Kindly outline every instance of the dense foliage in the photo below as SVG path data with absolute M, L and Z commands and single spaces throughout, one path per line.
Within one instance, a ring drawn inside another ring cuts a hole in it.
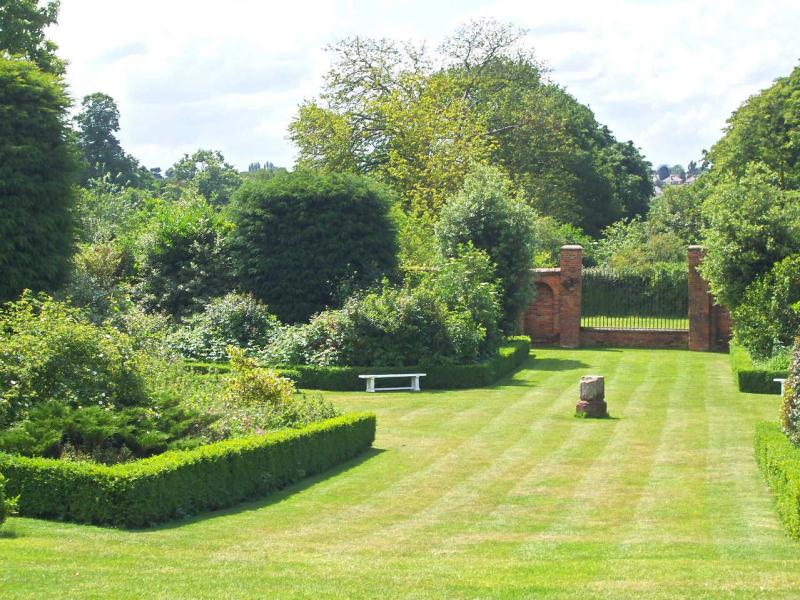
M 217 205 L 227 204 L 242 182 L 242 178 L 233 166 L 227 163 L 222 153 L 218 151 L 200 149 L 191 155 L 186 154 L 166 172 L 168 182 L 181 188 L 195 191 L 211 203 Z
M 717 184 L 703 205 L 703 212 L 709 224 L 704 233 L 708 255 L 702 266 L 702 272 L 719 302 L 732 309 L 737 308 L 742 301 L 746 289 L 754 280 L 770 271 L 776 263 L 793 254 L 800 253 L 800 192 L 783 190 L 777 186 L 773 175 L 758 168 L 751 168 L 745 177 L 737 180 L 727 179 Z
M 712 173 L 737 177 L 745 176 L 750 165 L 757 162 L 762 163 L 776 174 L 776 185 L 783 189 L 800 189 L 800 66 L 796 66 L 788 76 L 777 79 L 773 85 L 748 99 L 729 119 L 725 134 L 709 151 L 708 158 L 713 164 Z
M 230 225 L 223 215 L 204 199 L 200 197 L 192 197 L 176 201 L 166 201 L 157 206 L 141 231 L 136 243 L 135 253 L 137 276 L 137 290 L 147 308 L 166 312 L 176 316 L 183 316 L 199 309 L 212 297 L 224 294 L 231 286 L 232 260 L 228 244 Z
M 284 321 L 300 322 L 324 308 L 337 304 L 346 292 L 379 280 L 395 270 L 397 257 L 396 227 L 390 216 L 390 198 L 382 188 L 361 177 L 347 174 L 323 174 L 299 171 L 292 173 L 280 173 L 268 180 L 254 179 L 246 182 L 235 196 L 233 215 L 236 226 L 233 239 L 234 253 L 241 289 L 249 291 L 262 300 Z
M 267 306 L 250 295 L 232 292 L 223 297 L 211 300 L 202 311 L 187 318 L 185 325 L 178 329 L 170 341 L 172 346 L 188 359 L 216 362 L 226 360 L 228 356 L 228 346 L 235 346 L 253 352 L 258 352 L 269 344 L 280 325 L 278 319 L 272 314 Z
M 146 397 L 144 377 L 129 338 L 111 327 L 92 326 L 78 311 L 51 299 L 25 294 L 20 301 L 8 304 L 0 310 L 0 427 L 5 427 L 27 416 L 33 408 L 52 399 L 73 408 L 95 406 L 119 409 L 144 404 Z
M 68 268 L 73 241 L 73 221 L 71 211 L 73 196 L 71 188 L 75 167 L 75 160 L 69 144 L 66 119 L 69 102 L 62 84 L 54 76 L 43 73 L 29 62 L 5 59 L 0 54 L 0 196 L 2 200 L 0 213 L 0 301 L 16 298 L 23 289 L 53 290 L 64 281 Z M 0 8 L 0 12 L 10 9 Z
M 758 360 L 765 360 L 778 355 L 791 346 L 800 332 L 800 254 L 794 254 L 775 264 L 771 270 L 760 276 L 747 287 L 740 303 L 733 312 L 737 340 L 748 349 L 752 356 Z
M 61 0 L 53 0 L 43 3 L 38 0 L 14 0 L 0 4 L 0 51 L 5 51 L 11 54 L 20 56 L 36 64 L 42 71 L 59 76 L 64 74 L 65 62 L 56 56 L 57 45 L 45 36 L 45 29 L 56 24 Z
M 266 359 L 273 364 L 289 364 L 383 366 L 422 365 L 473 362 L 494 352 L 500 339 L 499 322 L 499 296 L 492 267 L 486 254 L 472 249 L 458 258 L 444 259 L 436 268 L 421 273 L 400 287 L 385 282 L 380 289 L 352 296 L 341 309 L 322 312 L 312 318 L 308 324 L 285 328 L 280 331 L 266 353 Z
M 496 273 L 502 288 L 502 325 L 507 334 L 515 333 L 522 314 L 529 305 L 534 293 L 530 271 L 533 266 L 535 244 L 534 213 L 530 208 L 512 195 L 509 184 L 500 170 L 489 167 L 478 167 L 466 177 L 463 190 L 446 203 L 436 226 L 436 233 L 445 256 L 457 256 L 466 248 L 472 247 L 485 251 L 496 266 Z

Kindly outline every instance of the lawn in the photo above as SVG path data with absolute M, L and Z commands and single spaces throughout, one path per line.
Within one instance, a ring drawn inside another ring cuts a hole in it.
M 26 519 L 11 519 L 0 539 L 0 588 L 3 598 L 59 598 L 488 597 L 606 598 L 611 597 L 797 597 L 800 589 L 800 546 L 785 537 L 752 456 L 753 423 L 777 416 L 778 397 L 737 393 L 726 355 L 667 351 L 607 350 L 539 350 L 524 370 L 494 389 L 410 394 L 326 393 L 343 408 L 376 411 L 380 421 L 375 451 L 341 469 L 255 503 L 152 530 L 131 532 Z M 605 374 L 611 420 L 592 421 L 572 417 L 580 374 Z

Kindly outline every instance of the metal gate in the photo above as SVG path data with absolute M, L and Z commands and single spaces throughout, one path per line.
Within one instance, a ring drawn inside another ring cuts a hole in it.
M 582 269 L 582 305 L 581 328 L 657 330 L 661 331 L 679 331 L 688 330 L 688 270 L 667 269 L 642 272 L 595 267 Z

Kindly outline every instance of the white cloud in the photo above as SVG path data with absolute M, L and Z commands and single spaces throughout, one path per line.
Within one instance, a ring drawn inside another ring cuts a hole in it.
M 317 94 L 328 62 L 322 47 L 346 35 L 427 39 L 434 45 L 460 23 L 473 16 L 489 16 L 526 26 L 537 55 L 552 67 L 552 78 L 594 109 L 600 121 L 608 125 L 620 139 L 633 139 L 653 162 L 685 163 L 717 140 L 728 114 L 750 95 L 791 70 L 800 56 L 795 38 L 800 25 L 800 4 L 783 0 L 768 3 L 711 1 L 643 2 L 624 0 L 611 2 L 504 0 L 451 3 L 395 0 L 267 3 L 254 0 L 232 0 L 226 3 L 182 0 L 63 0 L 60 23 L 51 33 L 70 63 L 68 77 L 75 98 L 97 91 L 107 92 L 118 101 L 122 115 L 121 139 L 125 148 L 150 166 L 168 167 L 182 154 L 204 146 L 219 149 L 241 169 L 255 159 L 290 166 L 295 152 L 286 138 L 286 128 L 299 103 Z

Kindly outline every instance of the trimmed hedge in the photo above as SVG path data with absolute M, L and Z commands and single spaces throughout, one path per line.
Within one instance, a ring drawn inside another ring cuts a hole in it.
M 766 394 L 780 394 L 780 384 L 772 381 L 776 378 L 788 378 L 787 371 L 760 369 L 754 366 L 748 351 L 743 347 L 731 342 L 730 347 L 730 354 L 731 366 L 735 376 L 739 390 L 743 392 Z
M 424 372 L 427 376 L 420 382 L 423 389 L 463 389 L 489 386 L 502 377 L 514 371 L 528 358 L 530 351 L 530 339 L 525 336 L 508 338 L 495 357 L 475 364 L 467 365 L 447 365 L 423 367 L 418 366 L 396 367 L 353 367 L 302 365 L 295 365 L 276 368 L 280 375 L 292 379 L 299 388 L 335 391 L 363 391 L 366 383 L 357 377 L 362 374 L 378 374 Z M 201 373 L 223 373 L 229 370 L 227 364 L 220 364 L 189 362 L 187 367 Z M 389 382 L 383 382 L 382 385 L 389 386 Z
M 756 428 L 755 447 L 757 462 L 774 496 L 778 513 L 790 536 L 800 540 L 800 448 L 793 444 L 776 423 L 759 423 Z
M 19 497 L 19 515 L 132 528 L 143 527 L 171 519 L 232 506 L 242 501 L 263 496 L 348 460 L 369 448 L 374 441 L 376 422 L 374 414 L 360 413 L 334 418 L 297 430 L 283 430 L 273 434 L 228 440 L 185 451 L 172 451 L 139 461 L 113 466 L 24 457 L 0 453 L 0 469 L 7 478 L 6 488 L 9 495 Z

